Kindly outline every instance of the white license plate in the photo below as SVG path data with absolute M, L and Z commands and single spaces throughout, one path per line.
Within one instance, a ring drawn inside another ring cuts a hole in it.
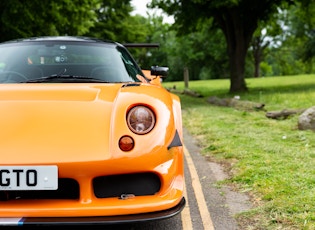
M 0 166 L 0 190 L 58 190 L 58 166 Z

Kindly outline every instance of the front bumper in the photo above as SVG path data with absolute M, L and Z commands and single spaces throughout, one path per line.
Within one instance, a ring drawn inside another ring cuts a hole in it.
M 68 179 L 72 174 L 77 182 L 78 186 L 75 186 L 67 180 L 60 185 L 60 191 L 44 193 L 43 191 L 18 192 L 1 192 L 2 196 L 0 200 L 0 220 L 7 224 L 11 221 L 22 222 L 21 217 L 30 218 L 57 218 L 66 219 L 70 218 L 102 217 L 138 215 L 142 216 L 143 213 L 157 213 L 171 209 L 176 206 L 181 202 L 183 195 L 184 180 L 183 173 L 183 158 L 181 147 L 173 148 L 164 152 L 159 152 L 160 157 L 162 154 L 170 156 L 165 160 L 162 156 L 162 162 L 157 158 L 145 159 L 148 163 L 139 165 L 139 158 L 133 159 L 126 158 L 122 159 L 112 160 L 104 166 L 103 162 L 68 164 L 66 168 L 59 164 L 59 173 Z M 105 180 L 102 176 L 100 181 L 93 183 L 95 175 L 101 175 L 105 175 Z M 147 177 L 142 175 L 152 175 L 152 173 L 156 175 L 155 177 Z M 110 173 L 115 176 L 107 180 Z M 121 195 L 122 191 L 126 199 L 123 199 Z M 157 178 L 160 184 L 156 184 Z M 139 169 L 144 170 L 140 173 Z
M 173 217 L 180 213 L 184 207 L 186 202 L 184 196 L 176 206 L 169 209 L 160 211 L 147 213 L 128 215 L 113 216 L 95 217 L 37 217 L 15 218 L 0 218 L 0 226 L 41 226 L 74 225 L 100 225 L 121 224 L 141 222 L 151 221 L 155 221 Z

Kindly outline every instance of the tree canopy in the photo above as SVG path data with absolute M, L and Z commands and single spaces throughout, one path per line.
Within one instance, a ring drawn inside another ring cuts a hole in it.
M 28 37 L 44 35 L 81 35 L 89 31 L 96 21 L 97 17 L 95 9 L 99 8 L 99 0 L 57 0 L 51 1 L 31 0 L 10 0 L 8 1 L 0 1 L 0 18 L 1 22 L 0 31 L 0 41 L 4 41 L 24 37 Z
M 312 73 L 313 69 L 315 52 L 315 20 L 312 16 L 315 12 L 315 2 L 311 0 L 213 0 L 206 1 L 196 0 L 152 0 L 150 6 L 162 9 L 168 14 L 174 16 L 176 24 L 170 25 L 163 22 L 163 17 L 155 14 L 144 17 L 140 15 L 132 15 L 133 9 L 130 0 L 50 0 L 46 1 L 36 0 L 12 0 L 8 1 L 0 1 L 0 42 L 12 39 L 37 36 L 64 35 L 89 36 L 103 39 L 114 40 L 122 43 L 141 42 L 160 43 L 160 49 L 129 49 L 143 68 L 148 68 L 152 65 L 166 65 L 170 67 L 170 75 L 166 80 L 173 81 L 183 80 L 183 68 L 189 69 L 190 80 L 225 78 L 229 78 L 231 82 L 229 92 L 247 91 L 246 78 L 253 77 L 302 73 Z
M 254 33 L 258 27 L 259 22 L 268 20 L 270 16 L 276 13 L 279 7 L 285 7 L 295 2 L 292 0 L 261 0 L 257 1 L 247 0 L 214 0 L 210 1 L 190 0 L 179 0 L 174 2 L 166 0 L 153 0 L 151 6 L 152 7 L 159 7 L 169 14 L 174 16 L 180 34 L 196 29 L 198 24 L 199 23 L 203 23 L 211 18 L 213 19 L 213 23 L 209 24 L 209 29 L 212 27 L 219 27 L 223 32 L 227 46 L 227 52 L 229 59 L 230 78 L 231 82 L 230 88 L 230 92 L 246 91 L 247 89 L 245 78 L 245 63 L 247 52 L 250 46 Z

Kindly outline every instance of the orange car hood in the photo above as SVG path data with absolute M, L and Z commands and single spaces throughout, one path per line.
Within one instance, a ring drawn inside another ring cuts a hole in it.
M 58 162 L 58 159 L 62 159 L 62 162 L 99 160 L 108 158 L 108 148 L 110 140 L 109 136 L 110 132 L 110 124 L 114 102 L 121 88 L 120 84 L 101 85 L 93 84 L 4 84 L 0 86 L 0 150 L 1 164 L 33 164 L 49 162 Z

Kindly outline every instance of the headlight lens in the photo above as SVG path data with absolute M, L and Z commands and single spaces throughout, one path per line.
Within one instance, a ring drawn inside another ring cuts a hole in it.
M 151 109 L 148 108 L 144 106 L 136 106 L 131 109 L 128 113 L 127 118 L 127 124 L 131 131 L 137 134 L 145 134 L 151 131 L 153 128 L 155 124 L 155 116 Z

